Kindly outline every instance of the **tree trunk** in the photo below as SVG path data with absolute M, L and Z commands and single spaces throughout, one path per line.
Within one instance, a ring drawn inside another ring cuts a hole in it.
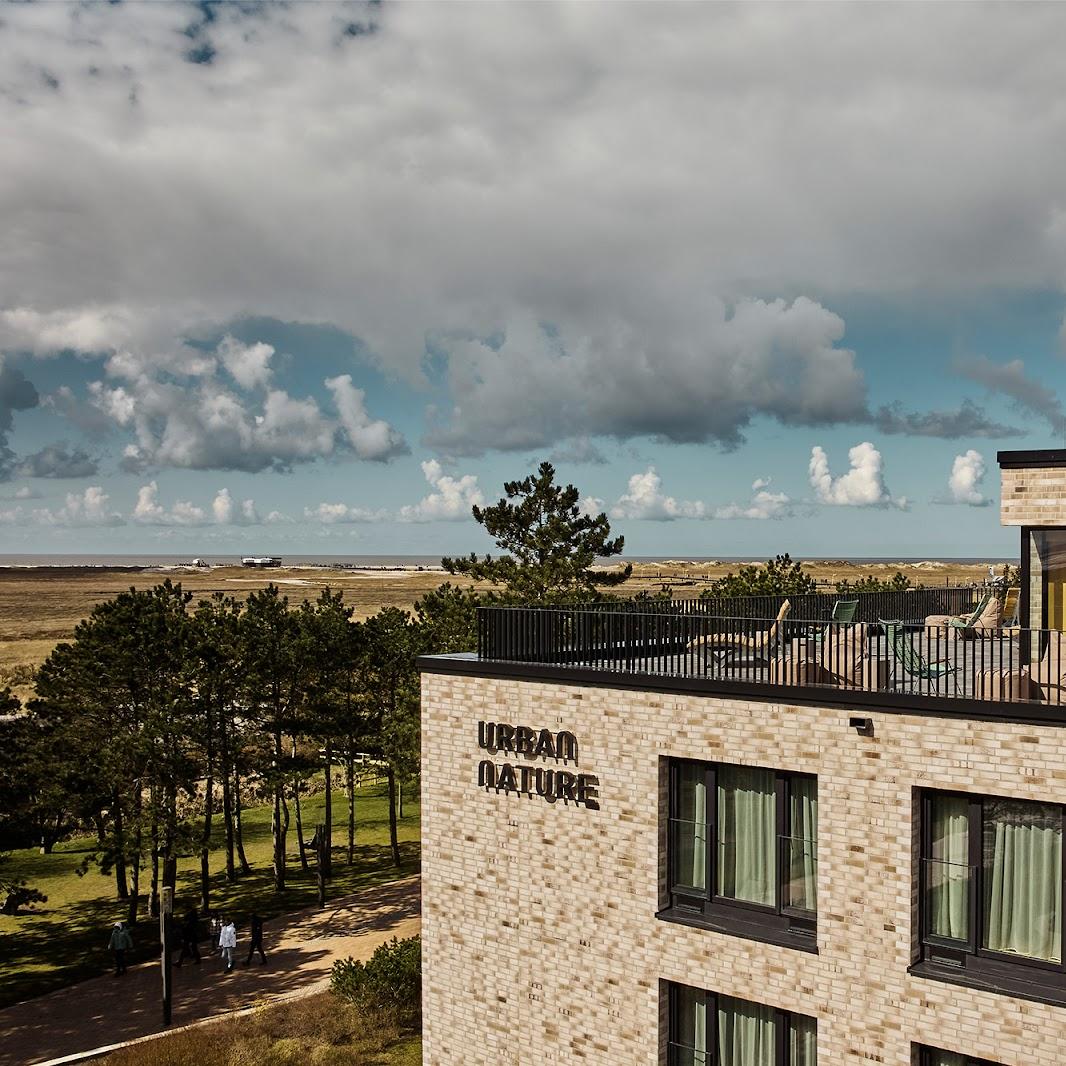
M 234 807 L 234 820 L 235 842 L 241 875 L 248 875 L 251 871 L 251 867 L 246 857 L 243 841 L 242 808 L 240 787 L 241 779 L 239 769 L 235 772 L 233 801 Z
M 273 771 L 274 780 L 273 795 L 273 809 L 272 822 L 274 889 L 279 893 L 285 891 L 285 862 L 286 858 L 285 841 L 285 830 L 282 823 L 282 814 L 284 802 L 283 783 L 280 774 L 280 768 L 282 760 L 282 738 L 280 732 L 274 734 Z M 285 812 L 287 823 L 287 806 Z
M 387 774 L 389 801 L 389 819 L 390 843 L 394 862 L 397 867 L 401 867 L 401 861 L 398 842 L 397 829 L 397 801 L 396 776 L 394 770 L 390 765 L 387 770 Z
M 130 926 L 135 925 L 138 918 L 140 873 L 142 854 L 142 816 L 143 798 L 141 781 L 137 779 L 134 783 L 133 801 L 134 831 L 132 854 L 132 887 L 129 902 L 128 917 Z
M 116 790 L 113 794 L 112 810 L 114 825 L 115 849 L 115 869 L 117 897 L 121 900 L 126 900 L 129 895 L 126 875 L 125 842 L 121 802 L 119 794 Z
M 302 870 L 307 874 L 310 870 L 306 855 L 302 822 L 302 816 L 300 794 L 300 784 L 298 779 L 294 779 L 293 783 L 296 829 L 298 840 L 298 851 Z
M 234 829 L 233 806 L 230 776 L 227 768 L 223 763 L 222 782 L 222 797 L 225 840 L 225 874 L 227 882 L 231 884 L 237 882 L 234 857 Z
M 325 840 L 323 854 L 323 872 L 325 877 L 332 877 L 332 751 L 331 742 L 327 740 L 324 753 L 325 763 L 325 782 L 326 788 L 324 806 Z
M 151 887 L 149 901 L 149 913 L 152 918 L 158 917 L 159 911 L 159 840 L 158 825 L 155 802 L 153 800 L 153 808 L 151 834 L 152 843 L 151 856 Z
M 204 821 L 201 843 L 201 911 L 204 916 L 208 916 L 210 909 L 210 846 L 213 810 L 214 788 L 214 782 L 213 777 L 209 775 L 206 782 Z
M 397 782 L 398 788 L 398 798 L 399 818 L 402 822 L 404 816 L 403 797 L 403 781 L 401 777 Z

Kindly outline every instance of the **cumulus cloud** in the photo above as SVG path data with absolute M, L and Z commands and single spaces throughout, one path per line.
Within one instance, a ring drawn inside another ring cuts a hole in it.
M 679 501 L 661 491 L 661 479 L 652 465 L 642 473 L 635 473 L 629 479 L 627 492 L 620 497 L 610 511 L 610 517 L 617 519 L 633 519 L 659 521 L 671 521 L 679 519 L 702 519 L 710 516 L 706 505 L 700 501 Z
M 98 461 L 82 449 L 59 442 L 47 446 L 17 462 L 15 469 L 18 476 L 44 478 L 76 478 L 93 476 L 98 473 Z
M 362 459 L 381 461 L 408 453 L 409 449 L 402 435 L 383 420 L 375 420 L 368 415 L 365 405 L 365 392 L 354 386 L 350 375 L 345 374 L 325 380 L 325 384 L 332 394 L 339 413 L 343 433 L 355 454 Z
M 9 5 L 4 14 L 4 94 L 20 102 L 0 114 L 6 164 L 0 211 L 20 224 L 0 248 L 0 349 L 137 352 L 154 367 L 195 369 L 198 356 L 175 341 L 192 327 L 262 312 L 290 321 L 331 323 L 359 337 L 382 368 L 415 382 L 440 373 L 452 394 L 431 437 L 455 455 L 497 445 L 526 449 L 580 434 L 736 443 L 761 413 L 792 426 L 869 418 L 865 383 L 831 310 L 837 297 L 894 290 L 946 296 L 976 288 L 1061 286 L 1066 266 L 1060 175 L 1066 171 L 1066 75 L 1057 53 L 1066 25 L 1061 5 L 1034 6 L 1022 20 L 1008 7 L 935 6 L 916 35 L 910 9 L 791 5 L 769 19 L 751 5 L 688 5 L 673 12 L 668 33 L 655 5 L 392 5 L 353 12 L 333 5 L 217 5 L 207 23 L 188 5 L 51 5 Z M 147 411 L 137 426 L 143 461 L 259 469 L 305 461 L 290 440 L 276 453 L 242 434 L 224 435 L 217 453 L 198 438 L 211 433 L 136 386 L 128 390 Z M 817 294 L 822 304 L 751 299 L 782 294 Z M 262 391 L 266 362 L 240 369 Z M 381 93 L 402 71 L 404 92 Z M 538 337 L 530 323 L 551 323 L 552 336 Z M 997 78 L 988 79 L 988 54 L 998 56 Z M 254 404 L 242 420 L 247 428 L 263 411 Z M 371 454 L 391 446 L 371 432 Z M 329 124 L 306 122 L 328 105 Z
M 784 518 L 792 514 L 792 502 L 787 494 L 780 492 L 770 492 L 769 487 L 772 479 L 766 478 L 753 481 L 751 500 L 746 504 L 731 503 L 715 510 L 714 517 L 720 519 L 746 519 L 763 520 Z
M 260 523 L 260 519 L 252 499 L 246 499 L 239 502 L 234 500 L 227 488 L 221 488 L 212 502 L 212 512 L 215 522 L 225 525 L 252 525 Z
M 434 459 L 421 463 L 422 471 L 429 485 L 435 490 L 423 498 L 419 503 L 402 507 L 396 516 L 402 522 L 458 521 L 470 518 L 472 506 L 483 506 L 484 500 L 476 475 L 464 475 L 456 478 L 445 474 L 440 463 Z
M 206 524 L 207 518 L 204 510 L 188 501 L 179 500 L 169 509 L 158 502 L 158 484 L 153 481 L 138 490 L 137 500 L 131 516 L 134 522 L 145 525 L 164 526 L 199 526 Z
M 117 427 L 132 431 L 136 441 L 124 447 L 122 466 L 133 473 L 157 467 L 248 471 L 283 470 L 324 457 L 352 454 L 361 459 L 386 460 L 407 450 L 403 437 L 386 422 L 369 418 L 362 391 L 354 387 L 349 374 L 325 381 L 337 408 L 336 417 L 323 410 L 313 396 L 296 397 L 271 384 L 270 360 L 275 349 L 264 343 L 245 345 L 227 335 L 212 355 L 194 354 L 180 371 L 154 365 L 152 360 L 128 351 L 118 352 L 107 361 L 108 379 L 89 384 L 88 403 Z M 233 381 L 232 387 L 218 375 L 224 371 Z
M 743 431 L 757 414 L 770 415 L 791 426 L 862 420 L 865 415 L 865 383 L 851 350 L 837 346 L 844 333 L 843 320 L 808 298 L 785 301 L 742 300 L 732 305 L 706 298 L 682 317 L 688 335 L 681 341 L 682 320 L 671 325 L 675 339 L 656 343 L 652 336 L 606 336 L 591 327 L 573 335 L 530 320 L 509 329 L 503 342 L 464 339 L 446 343 L 451 392 L 462 399 L 451 411 L 449 421 L 431 430 L 429 441 L 454 454 L 476 454 L 490 447 L 514 450 L 544 446 L 583 427 L 589 435 L 627 438 L 651 435 L 676 442 L 716 442 L 732 448 L 743 440 Z
M 809 466 L 810 482 L 820 503 L 835 506 L 874 507 L 893 507 L 906 508 L 908 503 L 905 497 L 894 498 L 885 485 L 882 455 L 871 442 L 862 442 L 849 449 L 849 471 L 836 477 L 832 475 L 827 454 L 820 446 L 813 446 Z
M 997 363 L 984 356 L 956 360 L 956 369 L 962 375 L 986 387 L 990 392 L 1000 394 L 1008 398 L 1018 410 L 1034 415 L 1044 420 L 1058 433 L 1062 432 L 1065 418 L 1062 405 L 1055 391 L 1026 374 L 1023 360 L 1015 359 L 1005 363 Z
M 971 449 L 955 457 L 948 481 L 948 502 L 979 507 L 988 506 L 992 501 L 984 495 L 982 488 L 986 472 L 985 462 L 982 455 L 975 450 Z
M 33 517 L 37 524 L 75 527 L 116 526 L 124 524 L 123 516 L 110 509 L 110 496 L 99 486 L 89 486 L 80 493 L 70 493 L 66 495 L 64 506 L 56 510 L 48 509 L 36 509 L 33 513 Z
M 274 346 L 261 342 L 246 345 L 228 334 L 220 342 L 217 349 L 220 363 L 239 386 L 247 390 L 266 387 L 270 382 L 272 375 L 270 362 L 275 352 Z

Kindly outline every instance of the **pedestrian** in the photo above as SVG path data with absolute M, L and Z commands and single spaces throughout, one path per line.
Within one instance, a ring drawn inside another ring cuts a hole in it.
M 258 951 L 261 960 L 261 964 L 265 964 L 266 960 L 263 945 L 263 918 L 254 912 L 250 919 L 250 933 L 251 941 L 248 955 L 246 961 L 246 965 L 250 965 L 254 953 Z
M 124 975 L 127 969 L 126 962 L 127 951 L 132 950 L 133 945 L 132 938 L 124 922 L 120 921 L 115 923 L 112 929 L 109 944 L 109 950 L 113 953 L 115 961 L 115 977 Z
M 234 967 L 234 951 L 237 946 L 237 939 L 235 926 L 233 920 L 224 916 L 220 932 L 219 945 L 226 963 L 226 973 L 230 973 Z
M 179 957 L 176 965 L 180 967 L 186 957 L 190 958 L 199 966 L 201 962 L 201 958 L 198 945 L 199 933 L 199 921 L 195 910 L 189 908 L 186 912 L 182 921 L 179 932 L 181 948 Z
M 210 923 L 210 933 L 211 949 L 212 953 L 220 952 L 220 946 L 219 942 L 221 929 L 221 922 L 216 912 L 211 912 Z

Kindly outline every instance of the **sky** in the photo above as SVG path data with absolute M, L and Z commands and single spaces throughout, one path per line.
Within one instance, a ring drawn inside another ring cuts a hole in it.
M 447 554 L 492 548 L 469 512 L 546 459 L 625 535 L 626 554 L 648 556 L 1008 556 L 1017 550 L 1017 533 L 999 528 L 997 450 L 1064 446 L 1066 340 L 1066 5 L 404 4 L 17 4 L 0 16 L 0 553 Z

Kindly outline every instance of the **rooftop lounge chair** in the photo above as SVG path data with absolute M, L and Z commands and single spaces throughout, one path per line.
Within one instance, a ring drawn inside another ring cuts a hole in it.
M 859 604 L 859 600 L 839 600 L 834 601 L 830 622 L 841 624 L 853 622 Z M 827 627 L 823 629 L 819 629 L 812 633 L 810 639 L 817 641 L 824 640 L 831 627 Z
M 811 638 L 792 640 L 790 657 L 774 663 L 774 682 L 781 684 L 808 685 L 824 685 L 873 691 L 888 688 L 888 664 L 885 660 L 872 657 L 868 624 L 837 623 L 818 635 L 818 639 Z
M 694 639 L 688 643 L 687 648 L 692 651 L 701 646 L 721 650 L 726 653 L 747 652 L 750 658 L 755 659 L 768 660 L 767 651 L 777 639 L 781 626 L 790 610 L 790 602 L 787 598 L 782 604 L 775 619 L 767 630 L 734 631 L 709 634 Z
M 965 639 L 971 639 L 979 635 L 981 631 L 999 629 L 1002 618 L 1002 602 L 993 590 L 986 590 L 975 609 L 967 614 L 955 615 L 932 615 L 925 618 L 925 626 L 929 628 L 948 627 L 949 631 Z
M 951 677 L 953 683 L 955 694 L 959 694 L 957 667 L 952 663 L 946 660 L 928 663 L 913 645 L 910 638 L 901 622 L 881 620 L 886 635 L 886 639 L 896 663 L 909 677 L 933 682 L 938 692 L 941 680 Z

